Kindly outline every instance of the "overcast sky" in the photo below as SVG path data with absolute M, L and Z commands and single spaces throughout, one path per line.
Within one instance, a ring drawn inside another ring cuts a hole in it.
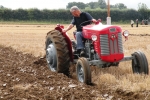
M 60 9 L 64 8 L 65 9 L 67 4 L 70 2 L 85 2 L 83 3 L 95 2 L 95 1 L 97 2 L 98 0 L 0 0 L 0 5 L 1 5 L 8 8 L 13 9 L 23 8 L 24 9 L 32 8 L 45 9 L 45 8 L 48 9 Z M 137 9 L 138 8 L 138 4 L 141 3 L 145 3 L 150 10 L 150 0 L 110 0 L 110 4 L 114 5 L 114 4 L 118 3 L 122 3 L 126 5 L 129 8 Z M 107 3 L 107 0 L 106 1 Z

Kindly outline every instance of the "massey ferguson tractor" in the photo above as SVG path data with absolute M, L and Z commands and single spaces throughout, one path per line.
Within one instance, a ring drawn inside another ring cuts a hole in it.
M 132 67 L 133 73 L 144 74 L 149 74 L 149 70 L 147 58 L 143 52 L 139 51 L 134 52 L 131 56 L 124 56 L 123 47 L 123 42 L 122 37 L 125 37 L 125 40 L 127 40 L 129 33 L 126 29 L 123 33 L 121 27 L 113 25 L 103 25 L 99 19 L 95 24 L 92 24 L 85 26 L 82 27 L 83 33 L 83 40 L 85 47 L 85 56 L 80 56 L 76 51 L 76 43 L 75 39 L 73 40 L 72 40 L 68 37 L 67 33 L 62 32 L 64 26 L 60 25 L 57 25 L 54 30 L 51 31 L 47 33 L 45 45 L 46 45 L 45 51 L 46 49 L 46 59 L 48 66 L 52 72 L 62 73 L 66 75 L 69 75 L 69 68 L 71 64 L 75 64 L 76 68 L 76 74 L 77 80 L 83 83 L 87 84 L 91 84 L 91 67 L 89 66 L 95 66 L 99 67 L 104 68 L 112 66 L 118 66 L 120 62 L 132 60 Z

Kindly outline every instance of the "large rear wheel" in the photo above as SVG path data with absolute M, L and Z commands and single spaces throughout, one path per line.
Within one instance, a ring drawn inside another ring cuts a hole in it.
M 91 84 L 91 71 L 88 60 L 85 58 L 84 57 L 80 58 L 77 62 L 76 67 L 76 72 L 78 81 L 79 81 L 86 84 Z
M 46 49 L 45 47 L 46 51 L 46 58 L 48 66 L 49 67 L 51 71 L 60 73 L 64 73 L 65 75 L 69 75 L 69 61 L 70 63 L 69 52 L 67 46 L 67 44 L 64 37 L 63 36 L 58 30 L 53 30 L 49 32 L 48 33 L 46 37 L 46 43 L 45 41 Z
M 146 57 L 145 54 L 139 51 L 138 52 L 134 52 L 132 55 L 135 57 L 132 61 L 132 67 L 133 73 L 137 73 L 142 74 L 140 73 L 149 74 L 148 62 Z

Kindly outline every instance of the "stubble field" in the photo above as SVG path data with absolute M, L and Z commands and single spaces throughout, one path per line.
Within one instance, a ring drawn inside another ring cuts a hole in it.
M 49 100 L 72 100 L 76 99 L 89 100 L 106 100 L 104 99 L 113 100 L 150 100 L 150 75 L 140 75 L 136 74 L 136 75 L 132 73 L 131 61 L 121 62 L 118 67 L 113 67 L 102 69 L 98 68 L 92 71 L 92 82 L 96 85 L 88 86 L 80 83 L 73 78 L 69 78 L 61 74 L 54 73 L 50 71 L 47 67 L 45 59 L 39 60 L 39 58 L 45 55 L 44 47 L 45 49 L 45 36 L 50 30 L 54 29 L 56 25 L 11 25 L 1 24 L 0 27 L 0 87 L 0 99 L 5 100 Z M 150 50 L 150 26 L 143 26 L 135 27 L 131 28 L 130 25 L 120 25 L 123 31 L 127 29 L 130 33 L 128 40 L 123 42 L 125 56 L 129 56 L 136 51 L 140 50 L 145 54 L 148 60 L 148 64 L 150 65 L 150 54 L 149 56 Z M 72 32 L 76 29 L 74 28 L 68 32 L 71 39 L 73 39 Z M 67 27 L 67 25 L 64 26 Z

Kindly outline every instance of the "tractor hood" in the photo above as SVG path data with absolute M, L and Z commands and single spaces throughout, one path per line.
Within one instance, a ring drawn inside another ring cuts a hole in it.
M 101 23 L 100 23 L 96 25 L 88 25 L 83 27 L 83 31 L 86 31 L 84 30 L 89 31 L 100 31 L 98 32 L 103 31 L 107 31 L 111 29 L 115 28 L 116 31 L 121 31 L 121 27 L 113 25 L 104 25 Z M 113 30 L 112 29 L 112 31 L 113 31 Z
M 93 35 L 97 35 L 98 36 L 99 35 L 106 34 L 110 35 L 116 33 L 114 34 L 119 33 L 123 32 L 122 31 L 121 27 L 120 26 L 110 25 L 104 25 L 101 23 L 100 23 L 96 25 L 90 25 L 84 26 L 82 30 L 83 34 L 83 37 L 87 39 L 91 39 L 92 34 Z

